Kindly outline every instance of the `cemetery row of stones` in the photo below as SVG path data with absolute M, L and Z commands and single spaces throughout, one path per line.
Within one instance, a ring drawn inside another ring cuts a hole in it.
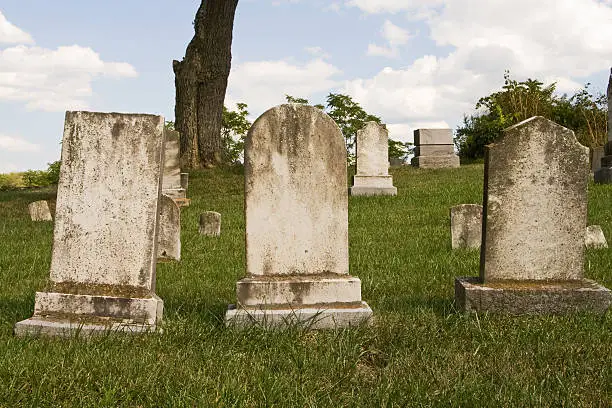
M 112 330 L 131 332 L 154 331 L 162 321 L 163 301 L 155 293 L 155 268 L 159 258 L 180 259 L 180 205 L 186 205 L 187 176 L 181 174 L 178 162 L 178 133 L 165 130 L 163 117 L 151 115 L 83 112 L 67 112 L 62 149 L 62 165 L 58 187 L 49 290 L 36 293 L 33 317 L 15 324 L 16 335 L 53 335 L 92 334 Z M 361 296 L 361 280 L 349 273 L 348 229 L 347 152 L 341 132 L 332 119 L 321 110 L 305 105 L 282 105 L 268 110 L 253 123 L 245 143 L 245 166 L 246 274 L 236 285 L 237 304 L 228 306 L 225 323 L 238 328 L 255 324 L 270 328 L 303 321 L 313 328 L 349 327 L 373 322 L 373 312 Z M 577 142 L 573 132 L 541 117 L 534 117 L 505 130 L 502 139 L 486 148 L 483 209 L 473 205 L 452 212 L 454 242 L 481 242 L 480 277 L 458 277 L 455 282 L 455 301 L 462 311 L 517 313 L 605 313 L 612 301 L 611 291 L 583 277 L 589 171 L 588 149 Z M 350 190 L 352 195 L 397 194 L 388 171 L 387 129 L 371 122 L 357 136 L 357 171 Z M 458 167 L 448 131 L 416 130 L 417 151 L 413 164 L 423 167 Z M 201 233 L 219 235 L 220 214 L 211 212 L 201 216 Z M 462 224 L 467 232 L 463 234 L 454 229 Z

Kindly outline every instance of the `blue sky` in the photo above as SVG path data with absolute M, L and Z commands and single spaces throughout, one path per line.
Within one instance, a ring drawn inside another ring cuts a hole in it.
M 559 91 L 570 92 L 590 81 L 594 90 L 605 90 L 612 61 L 612 0 L 348 0 L 240 0 L 234 27 L 233 60 L 226 103 L 247 102 L 252 120 L 268 108 L 284 101 L 284 94 L 308 98 L 313 102 L 323 102 L 329 91 L 348 93 L 370 113 L 380 116 L 390 129 L 390 138 L 412 141 L 412 130 L 421 127 L 457 127 L 464 113 L 472 113 L 476 100 L 501 87 L 505 68 L 517 79 L 537 78 L 546 82 L 557 81 Z M 0 172 L 47 168 L 46 163 L 59 159 L 65 111 L 75 109 L 163 114 L 170 121 L 174 115 L 174 78 L 171 67 L 172 59 L 181 59 L 193 33 L 192 22 L 200 1 L 122 0 L 90 1 L 74 0 L 3 0 L 0 6 Z

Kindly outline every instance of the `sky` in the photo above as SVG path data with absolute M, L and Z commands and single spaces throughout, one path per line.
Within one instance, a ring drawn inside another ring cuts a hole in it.
M 283 103 L 285 94 L 309 99 L 311 103 L 323 103 L 330 92 L 348 94 L 371 114 L 378 115 L 387 125 L 392 139 L 411 142 L 414 128 L 457 128 L 465 114 L 473 114 L 476 100 L 501 88 L 505 69 L 517 80 L 536 78 L 546 83 L 557 82 L 558 92 L 571 94 L 589 81 L 594 92 L 606 90 L 612 59 L 612 0 L 239 0 L 234 26 L 232 69 L 225 102 L 230 109 L 238 102 L 247 103 L 251 121 L 273 106 Z M 193 22 L 199 0 L 116 0 L 94 1 L 72 0 L 1 0 L 0 5 L 0 173 L 46 168 L 48 163 L 59 159 L 64 117 L 66 110 L 81 110 L 162 114 L 168 121 L 174 118 L 174 79 L 172 59 L 181 60 L 193 35 Z

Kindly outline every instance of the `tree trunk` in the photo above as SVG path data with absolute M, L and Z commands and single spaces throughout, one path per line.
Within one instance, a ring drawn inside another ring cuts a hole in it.
M 186 168 L 212 167 L 219 163 L 221 158 L 221 134 L 222 114 L 227 83 L 231 65 L 231 48 L 234 14 L 239 0 L 202 0 L 194 21 L 195 35 L 187 47 L 183 61 L 173 61 L 173 70 L 175 74 L 176 99 L 175 104 L 175 129 L 180 132 L 181 165 Z

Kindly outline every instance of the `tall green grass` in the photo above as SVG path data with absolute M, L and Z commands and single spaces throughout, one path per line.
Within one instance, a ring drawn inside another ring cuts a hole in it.
M 109 406 L 335 407 L 422 406 L 612 406 L 612 318 L 586 315 L 525 317 L 457 314 L 453 304 L 453 277 L 478 274 L 478 251 L 450 251 L 449 207 L 462 203 L 482 203 L 482 165 L 471 165 L 453 170 L 393 169 L 394 183 L 398 188 L 398 197 L 350 197 L 349 204 L 350 273 L 362 279 L 363 297 L 375 311 L 376 324 L 368 328 L 316 332 L 295 328 L 286 331 L 234 330 L 223 328 L 222 320 L 228 303 L 235 303 L 235 283 L 244 273 L 243 176 L 223 170 L 191 173 L 189 194 L 193 204 L 182 212 L 182 262 L 158 264 L 157 292 L 165 302 L 164 334 L 133 336 L 114 334 L 89 340 L 23 339 L 12 337 L 13 324 L 32 315 L 35 290 L 42 289 L 48 277 L 52 236 L 52 223 L 30 223 L 27 213 L 27 202 L 54 197 L 51 189 L 0 193 L 0 406 Z M 588 222 L 601 225 L 607 237 L 612 238 L 611 186 L 590 185 Z M 612 250 L 588 250 L 585 258 L 586 275 L 612 288 Z M 222 236 L 216 239 L 198 235 L 198 216 L 207 209 L 222 213 Z

